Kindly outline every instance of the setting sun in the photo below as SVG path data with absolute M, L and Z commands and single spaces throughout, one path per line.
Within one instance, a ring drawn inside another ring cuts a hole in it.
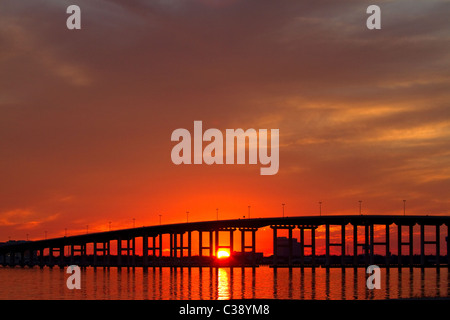
M 217 253 L 217 258 L 221 259 L 230 257 L 230 253 L 228 251 L 224 250 L 219 250 Z

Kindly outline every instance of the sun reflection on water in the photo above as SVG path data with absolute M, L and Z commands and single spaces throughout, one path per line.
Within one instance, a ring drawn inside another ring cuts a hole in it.
M 230 291 L 231 293 L 230 286 L 230 281 L 229 270 L 224 268 L 219 268 L 218 271 L 218 300 L 226 300 L 230 299 Z

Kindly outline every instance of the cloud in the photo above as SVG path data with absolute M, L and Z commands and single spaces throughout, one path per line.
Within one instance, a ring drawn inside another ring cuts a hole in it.
M 33 229 L 39 227 L 42 223 L 54 221 L 59 217 L 58 213 L 47 215 L 28 209 L 22 209 L 18 208 L 0 213 L 0 225 L 14 227 L 18 229 Z

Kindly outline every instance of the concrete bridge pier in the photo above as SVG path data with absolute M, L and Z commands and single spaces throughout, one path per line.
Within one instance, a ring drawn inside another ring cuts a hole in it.
M 273 265 L 275 268 L 278 264 L 278 249 L 277 234 L 278 228 L 275 226 L 271 226 L 269 227 L 273 229 Z
M 203 255 L 203 251 L 205 250 L 209 250 L 209 256 L 212 257 L 214 256 L 214 245 L 213 241 L 214 237 L 214 231 L 210 231 L 200 230 L 199 233 L 199 256 L 202 257 Z M 204 232 L 208 232 L 209 234 L 209 242 L 208 246 L 205 246 L 203 243 L 203 234 Z
M 409 261 L 408 263 L 410 267 L 412 267 L 414 262 L 413 260 L 414 256 L 413 249 L 414 249 L 413 238 L 414 234 L 413 233 L 414 224 L 406 225 L 409 231 L 408 232 L 408 241 L 404 242 L 401 235 L 403 234 L 402 229 L 403 225 L 399 223 L 397 224 L 398 232 L 397 230 L 398 238 L 397 245 L 398 251 L 397 256 L 398 254 L 398 260 L 397 264 L 400 269 L 403 265 L 404 267 L 403 256 L 403 248 L 404 246 L 408 246 L 409 250 Z
M 318 227 L 314 225 L 299 225 L 296 227 L 300 229 L 300 266 L 303 268 L 305 265 L 305 248 L 311 248 L 311 266 L 314 267 L 315 265 L 315 229 Z M 305 235 L 305 230 L 309 230 L 308 229 L 310 230 L 310 244 L 306 244 Z
M 221 228 L 215 232 L 215 252 L 217 255 L 217 251 L 221 249 L 228 249 L 230 255 L 233 255 L 234 249 L 234 232 L 237 228 Z M 229 234 L 229 245 L 220 245 L 219 236 L 219 231 L 222 232 L 228 232 Z M 241 242 L 244 241 L 244 247 L 245 245 L 245 237 L 241 230 L 241 236 L 244 240 L 241 239 Z M 241 246 L 242 248 L 242 243 Z
M 142 238 L 143 248 L 143 257 L 142 264 L 143 262 L 143 267 L 148 267 L 148 258 L 149 248 L 148 241 L 149 239 L 147 234 L 144 234 Z
M 123 238 L 119 237 L 117 239 L 117 261 L 116 263 L 119 268 L 122 267 L 122 239 Z
M 45 249 L 41 248 L 39 250 L 39 267 L 42 269 L 43 268 L 45 264 L 44 250 Z
M 373 250 L 373 246 L 370 240 L 371 240 L 370 235 L 373 234 L 373 224 L 369 224 L 365 222 L 362 224 L 353 224 L 353 267 L 359 266 L 358 255 L 358 247 L 363 247 L 364 263 L 366 267 L 370 264 L 370 260 L 373 259 Z M 364 243 L 359 243 L 358 238 L 358 226 L 364 227 Z
M 420 264 L 422 268 L 424 267 L 426 263 L 425 254 L 425 245 L 434 245 L 435 247 L 435 263 L 436 267 L 440 267 L 440 225 L 438 224 L 434 225 L 435 229 L 435 239 L 433 240 L 425 240 L 425 227 L 428 225 L 424 224 L 420 224 Z M 447 250 L 448 252 L 448 248 L 447 246 Z
M 250 248 L 251 256 L 250 261 L 252 265 L 256 265 L 256 232 L 259 228 L 244 227 L 246 228 L 238 228 L 241 233 L 241 251 L 244 256 L 248 251 L 246 250 Z M 246 245 L 245 236 L 246 232 L 251 232 L 251 245 Z
M 109 249 L 109 241 L 104 241 L 100 242 L 94 242 L 93 245 L 93 265 L 94 267 L 98 266 L 102 266 L 106 267 L 109 263 L 110 250 Z M 101 257 L 100 259 L 99 252 L 101 253 Z
M 330 243 L 330 224 L 326 224 L 325 227 L 326 252 L 326 257 L 325 266 L 329 268 L 331 263 L 330 258 L 330 247 L 334 246 L 339 247 L 340 247 L 341 251 L 341 266 L 345 266 L 345 226 L 343 223 L 341 226 L 341 242 L 339 243 Z
M 278 239 L 278 230 L 281 229 L 288 230 L 288 260 L 287 262 L 289 267 L 293 267 L 293 231 L 296 227 L 296 225 L 291 225 L 288 224 L 284 225 L 272 225 L 269 227 L 273 229 L 273 267 L 277 267 L 279 265 L 279 261 L 278 246 L 279 248 Z
M 53 251 L 54 250 L 53 247 L 50 247 L 49 249 L 48 262 L 48 266 L 51 268 L 53 268 L 54 264 L 53 259 L 54 258 Z
M 59 262 L 58 264 L 60 268 L 64 268 L 65 262 L 65 246 L 61 246 L 58 248 L 59 254 Z

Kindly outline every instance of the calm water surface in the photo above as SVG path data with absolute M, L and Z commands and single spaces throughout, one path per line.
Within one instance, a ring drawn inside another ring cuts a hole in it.
M 450 276 L 447 269 L 404 269 L 400 272 L 393 268 L 388 271 L 381 269 L 381 289 L 371 290 L 366 289 L 366 276 L 365 269 L 328 269 L 317 268 L 314 272 L 311 268 L 299 269 L 280 269 L 276 271 L 268 267 L 250 268 L 185 268 L 181 269 L 169 268 L 149 268 L 147 272 L 140 268 L 112 268 L 108 269 L 98 268 L 86 268 L 81 271 L 81 290 L 68 290 L 65 283 L 69 276 L 63 268 L 17 268 L 0 267 L 0 299 L 124 299 L 149 299 L 154 300 L 195 299 L 282 299 L 355 300 L 378 299 L 419 298 L 450 298 Z

